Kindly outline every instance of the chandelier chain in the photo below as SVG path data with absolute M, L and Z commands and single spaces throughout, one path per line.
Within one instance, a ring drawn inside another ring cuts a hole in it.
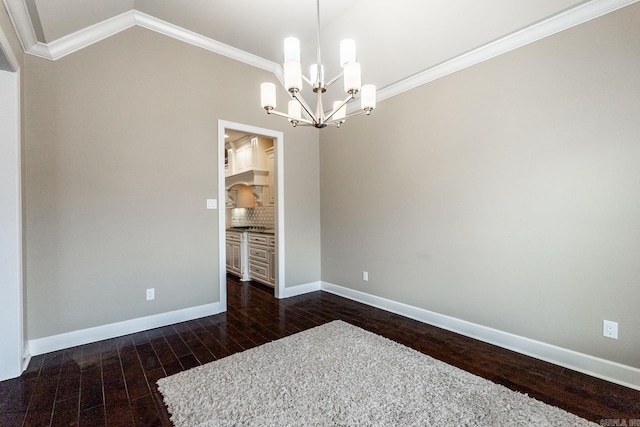
M 321 55 L 320 28 L 320 0 L 317 0 L 317 63 L 316 61 L 317 67 L 321 67 L 322 62 L 321 61 Z

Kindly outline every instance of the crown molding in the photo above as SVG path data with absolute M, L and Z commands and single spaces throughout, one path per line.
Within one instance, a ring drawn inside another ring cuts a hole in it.
M 377 95 L 378 101 L 382 101 L 466 68 L 477 64 L 531 43 L 599 17 L 634 3 L 640 0 L 592 0 L 587 2 L 494 41 L 425 70 L 407 78 L 378 90 Z
M 225 44 L 136 10 L 130 10 L 114 17 L 80 30 L 48 43 L 44 43 L 37 40 L 27 8 L 23 0 L 3 0 L 22 46 L 26 53 L 46 59 L 54 61 L 73 53 L 134 26 L 139 26 L 221 55 L 273 73 L 277 75 L 282 73 L 280 65 L 244 51 Z
M 24 0 L 3 0 L 23 48 L 26 53 L 54 61 L 129 28 L 137 25 L 184 42 L 273 73 L 280 82 L 284 81 L 281 65 L 225 44 L 136 10 L 132 10 L 107 20 L 78 31 L 48 43 L 44 43 L 37 40 Z M 377 99 L 381 101 L 500 55 L 632 4 L 640 0 L 590 0 L 580 5 L 489 43 L 378 90 Z
M 63 37 L 43 45 L 47 46 L 52 60 L 56 60 L 68 55 L 107 38 L 136 25 L 134 10 L 131 10 L 75 32 Z
M 23 0 L 3 0 L 10 19 L 14 27 L 23 50 L 28 53 L 32 47 L 38 43 L 26 5 Z
M 273 62 L 239 49 L 178 26 L 144 13 L 138 11 L 134 11 L 136 25 L 137 25 L 184 42 L 204 49 L 230 58 L 258 68 L 275 73 L 280 66 Z
M 16 72 L 20 69 L 20 65 L 8 39 L 2 28 L 0 28 L 0 55 L 4 54 L 4 56 L 8 62 L 12 72 Z

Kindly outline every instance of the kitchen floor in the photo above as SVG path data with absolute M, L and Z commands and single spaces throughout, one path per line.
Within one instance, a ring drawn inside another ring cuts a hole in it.
M 25 373 L 17 379 L 0 382 L 0 426 L 88 425 L 93 426 L 172 425 L 155 383 L 158 379 L 336 319 L 340 319 L 379 334 L 466 370 L 598 423 L 640 423 L 640 392 L 623 387 L 411 320 L 321 291 L 283 300 L 275 299 L 271 288 L 253 283 L 241 283 L 230 275 L 227 282 L 228 296 L 228 312 L 217 315 L 51 353 L 34 357 Z

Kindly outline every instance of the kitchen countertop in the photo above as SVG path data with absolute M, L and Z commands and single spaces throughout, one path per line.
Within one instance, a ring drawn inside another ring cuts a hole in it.
M 271 234 L 271 235 L 275 234 L 275 230 L 273 229 L 265 229 L 263 230 L 246 230 L 250 233 L 265 234 Z
M 275 234 L 275 230 L 273 228 L 257 229 L 251 229 L 243 227 L 228 227 L 225 231 L 246 232 L 260 234 L 271 234 L 271 235 Z

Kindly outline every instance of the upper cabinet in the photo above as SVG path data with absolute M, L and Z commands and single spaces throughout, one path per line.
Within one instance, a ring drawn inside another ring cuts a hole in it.
M 273 206 L 275 204 L 275 200 L 276 186 L 274 168 L 275 163 L 274 158 L 274 150 L 273 146 L 265 150 L 267 165 L 269 186 L 268 187 L 268 195 L 266 198 L 266 204 Z
M 247 136 L 236 141 L 226 143 L 226 154 L 227 176 L 236 174 L 251 170 L 260 170 L 264 171 L 268 170 L 267 157 L 266 150 L 273 148 L 273 140 L 269 138 L 254 136 Z
M 239 173 L 243 172 L 247 170 L 255 169 L 254 164 L 254 160 L 257 160 L 258 155 L 257 151 L 254 155 L 255 148 L 253 144 L 248 145 L 236 149 L 235 154 L 235 164 L 234 173 Z M 257 138 L 252 139 L 257 141 Z
M 227 142 L 225 148 L 225 186 L 228 191 L 227 207 L 240 207 L 234 194 L 229 194 L 231 189 L 239 184 L 250 187 L 255 197 L 255 204 L 265 206 L 274 205 L 275 198 L 273 140 L 269 138 L 258 136 L 246 136 L 234 141 Z

